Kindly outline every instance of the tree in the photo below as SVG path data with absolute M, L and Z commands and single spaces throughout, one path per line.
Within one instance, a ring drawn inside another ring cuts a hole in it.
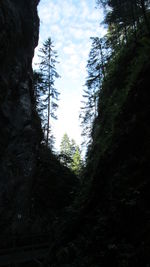
M 42 122 L 43 122 L 44 118 L 43 113 L 44 108 L 45 110 L 45 106 L 42 100 L 42 96 L 44 92 L 43 87 L 43 76 L 41 72 L 37 71 L 34 70 L 33 74 L 33 78 L 34 94 L 35 108 L 37 111 L 40 117 Z
M 92 128 L 92 124 L 97 115 L 98 96 L 98 92 L 99 92 L 101 86 L 102 80 L 105 76 L 105 56 L 103 50 L 104 52 L 104 39 L 96 37 L 91 37 L 92 42 L 91 49 L 89 54 L 89 58 L 87 64 L 87 68 L 88 76 L 85 83 L 86 89 L 84 89 L 84 93 L 83 96 L 84 100 L 82 102 L 83 106 L 81 108 L 80 116 L 79 116 L 81 120 L 81 125 L 83 129 L 82 134 L 82 136 L 86 138 L 87 142 L 85 140 L 84 143 L 89 143 L 91 135 Z
M 128 34 L 134 33 L 133 34 L 136 42 L 137 40 L 137 30 L 139 23 L 144 21 L 147 29 L 150 34 L 150 26 L 147 14 L 147 12 L 149 9 L 150 5 L 150 1 L 148 0 L 97 0 L 97 5 L 100 6 L 102 5 L 104 7 L 106 15 L 104 21 L 108 26 L 110 28 L 114 30 L 109 35 L 110 38 L 111 36 L 111 41 L 113 40 L 113 42 L 110 42 L 112 44 L 112 48 L 116 47 L 116 45 L 121 45 L 122 42 L 127 42 L 128 38 Z
M 82 165 L 81 152 L 78 145 L 76 143 L 74 139 L 71 139 L 71 142 L 67 134 L 65 133 L 62 138 L 60 148 L 60 156 L 59 154 L 60 160 L 63 164 L 65 166 L 69 168 L 70 168 L 78 177 L 81 171 Z
M 60 160 L 63 164 L 64 165 L 69 168 L 71 164 L 72 159 L 71 154 L 71 145 L 70 140 L 67 134 L 68 133 L 65 133 L 62 138 L 60 146 Z
M 74 155 L 76 150 L 77 145 L 74 139 L 71 139 L 70 144 L 71 150 L 70 153 L 72 159 Z
M 77 146 L 74 154 L 72 160 L 71 168 L 72 170 L 76 175 L 77 176 L 79 176 L 81 172 L 82 167 L 82 163 L 81 154 L 79 147 Z
M 59 62 L 56 60 L 58 56 L 56 50 L 54 50 L 53 42 L 52 42 L 51 38 L 49 38 L 43 43 L 43 47 L 39 50 L 40 52 L 39 56 L 40 60 L 39 67 L 40 68 L 40 72 L 42 75 L 43 80 L 42 81 L 42 96 L 41 96 L 44 107 L 43 114 L 44 119 L 43 120 L 43 125 L 44 131 L 46 138 L 46 145 L 48 146 L 50 142 L 50 138 L 51 134 L 50 135 L 51 123 L 51 118 L 56 119 L 57 119 L 56 113 L 55 112 L 58 107 L 57 100 L 58 102 L 58 97 L 60 93 L 58 91 L 55 87 L 55 79 L 60 77 L 56 70 L 55 64 Z

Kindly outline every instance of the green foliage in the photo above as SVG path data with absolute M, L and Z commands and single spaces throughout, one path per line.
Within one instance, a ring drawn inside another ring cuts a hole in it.
M 111 46 L 112 50 L 114 50 L 118 47 L 121 47 L 122 43 L 126 43 L 128 40 L 128 36 L 131 31 L 134 38 L 136 42 L 137 40 L 137 31 L 139 27 L 140 24 L 144 22 L 146 28 L 148 33 L 150 34 L 150 25 L 147 12 L 148 14 L 150 4 L 149 0 L 125 0 L 121 1 L 115 0 L 108 0 L 104 1 L 102 0 L 98 0 L 97 3 L 98 6 L 102 5 L 105 9 L 106 16 L 105 17 L 104 24 L 105 22 L 108 26 L 108 34 L 107 34 L 109 46 Z
M 69 138 L 66 132 L 62 138 L 60 148 L 60 153 L 59 157 L 62 164 L 67 167 L 71 170 L 77 175 L 75 176 L 79 176 L 81 171 L 82 167 L 81 150 L 80 152 L 79 146 L 76 145 L 76 142 L 72 139 L 71 141 Z
M 70 140 L 67 134 L 66 132 L 62 138 L 60 146 L 60 159 L 64 166 L 68 167 L 69 168 L 72 161 L 72 153 L 71 149 L 72 151 Z
M 76 147 L 76 149 L 72 159 L 71 170 L 77 175 L 75 176 L 79 176 L 81 172 L 83 164 L 82 165 L 81 155 L 79 147 Z
M 130 127 L 133 127 L 137 116 L 136 112 L 132 111 L 133 115 L 125 115 L 131 117 L 125 127 L 123 129 L 124 119 L 123 114 L 126 107 L 129 101 L 133 101 L 133 105 L 135 104 L 136 98 L 138 94 L 138 90 L 143 90 L 143 95 L 145 90 L 144 86 L 140 88 L 141 79 L 143 79 L 145 70 L 149 68 L 150 56 L 150 40 L 146 35 L 138 33 L 138 43 L 135 43 L 133 38 L 131 37 L 127 44 L 122 45 L 121 49 L 117 49 L 116 54 L 112 55 L 111 59 L 108 62 L 106 68 L 106 76 L 104 81 L 103 81 L 101 90 L 99 96 L 99 105 L 98 116 L 94 123 L 93 128 L 92 134 L 93 142 L 88 151 L 87 156 L 87 168 L 86 172 L 88 176 L 90 172 L 91 179 L 94 176 L 98 176 L 96 173 L 100 166 L 101 162 L 105 162 L 109 156 L 114 154 L 115 149 L 119 147 L 118 143 L 129 131 Z M 134 100 L 128 100 L 131 98 L 131 94 Z M 137 134 L 139 134 L 135 132 L 135 139 Z M 103 169 L 101 166 L 101 170 L 103 173 Z M 128 111 L 125 112 L 128 114 Z
M 92 121 L 91 130 L 91 140 L 94 140 L 94 143 L 90 145 L 88 151 L 89 156 L 91 149 L 96 150 L 100 144 L 100 153 L 104 153 L 108 148 L 111 145 L 113 136 L 115 129 L 115 122 L 118 116 L 120 116 L 123 107 L 130 92 L 135 83 L 140 72 L 142 67 L 148 62 L 147 57 L 149 53 L 149 46 L 150 48 L 149 38 L 146 33 L 145 23 L 142 19 L 136 28 L 136 43 L 135 40 L 135 36 L 129 26 L 127 30 L 128 37 L 126 40 L 122 37 L 121 43 L 118 40 L 118 36 L 113 35 L 113 40 L 115 44 L 112 48 L 110 41 L 111 36 L 112 38 L 112 31 L 110 31 L 114 24 L 108 22 L 108 32 L 104 38 L 106 46 L 103 46 L 102 53 L 105 57 L 104 66 L 105 73 L 101 78 L 101 82 L 98 93 L 98 115 L 96 119 Z M 108 15 L 109 12 L 113 12 L 113 4 L 116 5 L 115 1 L 110 2 L 108 1 L 100 1 L 105 7 L 109 4 L 112 9 L 108 9 L 106 13 Z M 120 20 L 123 18 L 119 12 Z M 117 20 L 116 25 L 119 23 L 119 20 Z M 99 151 L 97 150 L 96 154 L 99 154 Z M 125 4 L 129 4 L 128 0 Z M 136 17 L 138 19 L 138 13 Z M 121 31 L 121 37 L 123 34 Z M 101 138 L 97 138 L 98 135 Z

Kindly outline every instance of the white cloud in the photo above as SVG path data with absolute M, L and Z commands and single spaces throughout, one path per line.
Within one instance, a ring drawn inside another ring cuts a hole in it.
M 57 35 L 61 34 L 61 30 L 59 26 L 55 24 L 54 26 L 54 23 L 51 27 L 51 31 L 55 33 Z
M 57 23 L 60 19 L 61 15 L 61 11 L 59 7 L 59 5 L 57 5 L 52 1 L 48 2 L 50 1 L 45 0 L 45 1 L 43 0 L 39 6 L 39 15 L 43 24 L 46 25 L 52 23 Z
M 63 17 L 65 17 L 65 19 L 69 19 L 72 18 L 76 13 L 77 15 L 78 10 L 76 6 L 74 5 L 72 1 L 61 1 L 62 7 L 61 9 L 63 14 Z
M 89 15 L 90 11 L 88 4 L 87 6 L 87 1 L 82 0 L 81 3 L 82 13 L 82 17 L 83 19 L 87 19 Z
M 64 53 L 68 55 L 71 55 L 76 53 L 75 50 L 75 45 L 72 43 L 68 44 L 70 45 L 64 47 L 63 50 Z
M 69 31 L 70 35 L 72 35 L 73 38 L 79 39 L 83 39 L 84 37 L 84 30 L 78 25 L 76 26 L 70 27 Z

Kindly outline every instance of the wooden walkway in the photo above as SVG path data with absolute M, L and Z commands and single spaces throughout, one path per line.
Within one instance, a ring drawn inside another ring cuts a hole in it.
M 35 261 L 35 262 L 39 263 L 39 267 L 41 265 L 42 267 L 41 260 L 45 258 L 48 253 L 49 249 L 49 239 L 47 234 L 43 234 L 43 235 L 18 236 L 14 236 L 10 238 L 2 236 L 4 237 L 0 238 L 0 266 L 17 266 L 18 263 L 29 262 Z

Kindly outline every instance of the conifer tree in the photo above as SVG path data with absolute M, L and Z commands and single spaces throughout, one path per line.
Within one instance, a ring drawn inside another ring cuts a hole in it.
M 37 111 L 41 119 L 42 124 L 44 120 L 43 112 L 45 108 L 45 106 L 42 100 L 42 95 L 44 94 L 43 83 L 43 76 L 41 72 L 39 71 L 34 70 L 33 74 L 33 78 L 34 94 L 34 98 L 35 108 Z
M 104 50 L 104 40 L 100 38 L 96 37 L 91 37 L 92 43 L 88 61 L 87 65 L 87 69 L 88 77 L 87 77 L 85 85 L 86 89 L 84 89 L 83 99 L 82 104 L 80 115 L 81 123 L 82 129 L 83 127 L 82 136 L 86 138 L 85 139 L 84 143 L 89 143 L 91 134 L 92 126 L 92 124 L 97 115 L 98 93 L 99 92 L 102 80 L 105 76 L 105 58 L 103 50 Z
M 71 154 L 71 145 L 70 140 L 67 134 L 68 133 L 65 133 L 62 138 L 60 146 L 60 160 L 66 167 L 70 167 L 71 161 L 72 161 Z
M 150 34 L 150 25 L 147 14 L 150 6 L 150 1 L 148 0 L 97 0 L 97 4 L 98 6 L 102 5 L 105 8 L 106 14 L 104 22 L 106 23 L 111 30 L 109 35 L 111 47 L 115 49 L 117 44 L 120 47 L 122 42 L 127 42 L 128 37 L 128 33 L 133 33 L 133 35 L 135 39 L 136 42 L 137 40 L 137 28 L 139 24 L 139 23 L 144 21 L 147 29 Z
M 79 176 L 81 172 L 82 168 L 82 164 L 81 153 L 79 148 L 77 145 L 75 152 L 73 156 L 71 166 L 71 170 L 77 175 L 75 176 Z
M 60 153 L 59 158 L 60 156 L 60 161 L 61 161 L 63 165 L 69 168 L 70 168 L 78 177 L 81 171 L 82 165 L 81 152 L 78 145 L 76 143 L 74 139 L 72 139 L 70 140 L 68 135 L 65 133 L 62 138 L 60 148 Z
M 58 109 L 58 103 L 57 105 L 59 93 L 57 89 L 55 87 L 55 79 L 60 77 L 57 71 L 56 70 L 56 63 L 58 63 L 57 58 L 57 53 L 55 49 L 54 51 L 54 46 L 52 41 L 49 37 L 43 44 L 42 48 L 39 50 L 40 52 L 39 56 L 40 60 L 39 66 L 40 70 L 40 72 L 42 75 L 42 100 L 44 108 L 43 113 L 43 118 L 44 116 L 43 122 L 43 126 L 45 134 L 46 139 L 46 143 L 47 147 L 51 142 L 50 140 L 51 132 L 50 134 L 51 124 L 51 118 L 56 119 L 57 119 L 56 112 L 57 107 Z
M 71 139 L 70 144 L 71 150 L 70 154 L 71 156 L 72 159 L 74 155 L 76 150 L 77 145 L 74 139 Z

